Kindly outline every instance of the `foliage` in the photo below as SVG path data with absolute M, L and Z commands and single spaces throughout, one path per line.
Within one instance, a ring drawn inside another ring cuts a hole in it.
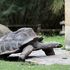
M 5 24 L 14 25 L 18 25 L 16 24 L 20 25 L 18 24 L 22 25 L 20 24 L 27 25 L 27 24 L 32 25 L 41 24 L 42 26 L 40 27 L 45 28 L 59 28 L 59 22 L 64 19 L 64 0 L 0 0 L 0 23 Z

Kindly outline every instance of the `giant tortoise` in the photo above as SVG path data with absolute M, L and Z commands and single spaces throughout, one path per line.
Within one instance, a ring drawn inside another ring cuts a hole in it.
M 36 35 L 36 34 L 33 30 L 32 28 L 21 28 L 16 31 L 12 32 L 11 32 L 6 35 L 4 35 L 4 36 L 0 38 L 0 58 L 1 56 L 5 57 L 9 57 L 10 55 L 16 53 L 14 54 L 20 53 L 19 57 L 18 55 L 19 59 L 24 60 L 25 60 L 28 55 L 33 51 L 35 51 L 41 49 L 45 52 L 46 55 L 54 55 L 55 54 L 53 50 L 53 48 L 58 48 L 62 46 L 60 43 L 53 42 L 51 43 L 47 43 L 45 44 L 42 42 L 43 38 Z

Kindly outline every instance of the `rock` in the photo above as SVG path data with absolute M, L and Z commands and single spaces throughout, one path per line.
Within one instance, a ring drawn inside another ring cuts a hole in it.
M 10 32 L 12 31 L 7 27 L 4 25 L 0 24 L 0 37 L 1 37 L 9 33 Z
M 65 33 L 65 21 L 64 20 L 60 22 L 61 27 L 62 25 L 62 30 L 60 31 L 60 35 L 64 35 Z

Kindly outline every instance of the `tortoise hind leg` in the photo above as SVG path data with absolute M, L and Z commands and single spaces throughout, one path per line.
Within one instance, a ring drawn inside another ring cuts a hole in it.
M 8 59 L 6 58 L 10 55 L 8 54 L 3 54 L 5 55 L 0 55 L 0 59 Z
M 19 57 L 19 60 L 21 60 L 25 61 L 26 58 L 33 50 L 34 49 L 32 45 L 29 45 L 25 47 L 21 53 Z
M 42 49 L 47 56 L 54 55 L 55 55 L 55 53 L 53 49 L 54 48 L 49 48 L 45 49 Z

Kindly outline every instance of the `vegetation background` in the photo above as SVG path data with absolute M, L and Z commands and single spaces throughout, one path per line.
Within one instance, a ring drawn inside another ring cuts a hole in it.
M 58 23 L 63 20 L 64 20 L 64 0 L 0 0 L 0 23 L 6 25 L 14 25 L 12 26 L 17 25 L 24 25 L 22 26 L 27 25 L 36 25 L 41 24 L 41 28 L 49 29 L 53 29 L 53 28 L 57 29 L 61 28 L 60 24 Z M 32 28 L 37 29 L 35 27 Z

